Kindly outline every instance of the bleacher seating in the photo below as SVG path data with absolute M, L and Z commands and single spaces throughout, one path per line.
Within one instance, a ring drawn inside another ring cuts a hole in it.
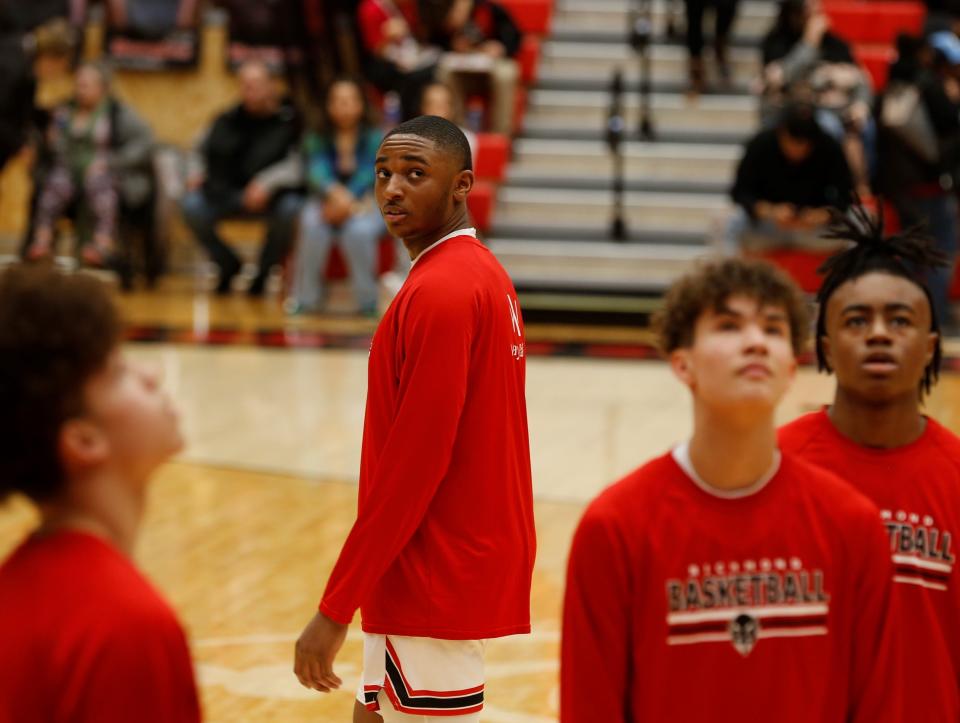
M 524 36 L 517 58 L 520 67 L 521 85 L 517 94 L 514 126 L 518 131 L 522 128 L 524 115 L 527 104 L 527 95 L 526 86 L 531 86 L 536 83 L 542 47 L 541 38 L 549 36 L 554 7 L 554 0 L 500 0 L 500 4 L 510 12 Z
M 890 64 L 895 58 L 894 44 L 897 36 L 902 33 L 918 34 L 922 31 L 926 10 L 923 2 L 895 0 L 825 0 L 823 7 L 831 22 L 831 30 L 851 44 L 856 60 L 866 71 L 870 77 L 875 91 L 882 90 L 886 83 Z
M 853 53 L 858 63 L 869 75 L 875 93 L 881 90 L 886 86 L 890 65 L 896 58 L 895 48 L 889 45 L 866 45 L 860 44 L 854 46 Z
M 504 179 L 510 151 L 510 138 L 502 134 L 488 133 L 477 134 L 474 170 L 476 178 L 499 183 Z
M 826 0 L 823 5 L 824 11 L 831 20 L 831 30 L 852 44 L 892 44 L 899 33 L 919 34 L 922 29 L 926 11 L 923 2 L 905 2 L 894 0 Z
M 895 40 L 900 33 L 917 34 L 922 32 L 926 11 L 924 3 L 893 0 L 825 0 L 823 6 L 831 21 L 831 30 L 851 44 L 857 61 L 869 75 L 875 92 L 879 92 L 886 86 L 890 65 L 896 59 Z M 789 249 L 763 252 L 762 257 L 786 269 L 805 291 L 812 293 L 819 289 L 820 279 L 816 269 L 827 259 L 828 253 Z M 888 230 L 896 228 L 896 215 L 889 203 L 884 209 Z M 951 294 L 952 298 L 960 298 L 960 271 L 955 276 Z

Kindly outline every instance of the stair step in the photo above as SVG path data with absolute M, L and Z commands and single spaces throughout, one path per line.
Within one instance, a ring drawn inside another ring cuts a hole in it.
M 573 289 L 602 289 L 641 292 L 662 290 L 698 260 L 712 254 L 708 246 L 676 246 L 636 243 L 596 242 L 532 241 L 497 237 L 489 240 L 489 245 L 518 287 L 559 287 Z
M 557 3 L 551 29 L 555 35 L 578 32 L 601 32 L 613 34 L 628 32 L 634 3 L 621 0 L 594 0 L 587 2 L 580 0 L 570 0 Z M 769 0 L 765 2 L 739 2 L 737 17 L 731 32 L 732 36 L 757 42 L 770 30 L 777 13 L 776 2 Z M 666 2 L 654 2 L 651 20 L 655 36 L 666 36 L 668 15 Z M 682 2 L 673 2 L 674 11 L 672 15 L 677 28 L 682 32 L 685 25 Z M 707 22 L 707 31 L 712 31 L 712 23 Z
M 552 42 L 544 43 L 538 74 L 542 79 L 561 78 L 571 81 L 584 81 L 609 80 L 615 69 L 622 68 L 626 82 L 636 82 L 640 75 L 638 56 L 627 43 L 612 44 Z M 650 48 L 651 78 L 660 83 L 685 83 L 688 77 L 688 61 L 686 49 L 678 46 L 655 45 Z M 729 55 L 729 61 L 732 74 L 733 87 L 748 87 L 760 74 L 759 55 L 755 49 L 731 48 Z
M 725 131 L 745 134 L 756 127 L 758 118 L 757 101 L 753 97 L 733 95 L 702 96 L 694 98 L 678 94 L 656 93 L 650 96 L 649 102 L 652 116 L 660 127 L 674 131 Z M 602 130 L 606 127 L 611 99 L 609 91 L 574 92 L 559 90 L 535 90 L 530 97 L 530 108 L 524 119 L 524 127 L 529 133 L 571 128 Z M 640 101 L 638 92 L 622 95 L 623 112 L 628 122 L 638 119 Z
M 497 224 L 525 223 L 550 228 L 570 226 L 579 228 L 604 229 L 612 220 L 614 209 L 614 197 L 610 191 L 581 189 L 543 189 L 515 188 L 507 186 L 500 189 L 495 219 Z M 714 230 L 729 211 L 730 203 L 724 193 L 705 194 L 654 192 L 629 192 L 624 195 L 625 216 L 629 227 L 653 231 L 666 230 L 698 232 L 708 235 Z
M 741 152 L 737 145 L 692 145 L 657 143 L 629 143 L 624 146 L 626 179 L 639 178 L 664 182 L 695 181 L 729 185 Z M 613 169 L 613 160 L 606 144 L 600 141 L 545 140 L 524 139 L 515 143 L 514 161 L 508 169 L 507 179 L 509 183 L 537 178 L 568 179 L 610 179 Z

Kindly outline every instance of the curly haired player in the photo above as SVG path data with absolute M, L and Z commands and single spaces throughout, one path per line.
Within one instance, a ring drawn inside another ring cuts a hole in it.
M 742 721 L 870 723 L 899 721 L 898 640 L 891 618 L 892 572 L 876 506 L 838 478 L 777 447 L 774 412 L 793 377 L 806 334 L 807 308 L 794 283 L 767 264 L 733 259 L 709 264 L 677 282 L 668 293 L 658 327 L 662 347 L 676 376 L 691 390 L 694 422 L 693 437 L 609 487 L 586 509 L 571 549 L 564 609 L 561 674 L 561 722 L 568 723 L 655 721 L 732 723 Z
M 18 492 L 37 504 L 41 525 L 0 565 L 0 721 L 44 721 L 56 723 L 193 723 L 201 718 L 191 662 L 183 630 L 170 608 L 130 561 L 152 472 L 182 446 L 177 415 L 154 373 L 126 358 L 119 346 L 121 324 L 106 286 L 86 275 L 68 276 L 44 267 L 13 267 L 0 274 L 0 500 Z

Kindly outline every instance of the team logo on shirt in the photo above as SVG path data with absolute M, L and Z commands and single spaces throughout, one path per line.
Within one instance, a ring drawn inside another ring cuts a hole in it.
M 517 337 L 517 341 L 511 344 L 511 354 L 515 360 L 519 361 L 525 357 L 525 345 L 520 322 L 521 318 L 518 301 L 507 294 L 506 296 L 508 304 L 512 328 Z
M 933 516 L 902 511 L 881 510 L 881 516 L 889 536 L 895 572 L 894 582 L 914 585 L 934 590 L 946 591 L 956 558 L 952 548 L 952 533 L 938 527 Z
M 746 613 L 741 613 L 730 622 L 729 629 L 732 641 L 735 648 L 741 655 L 745 656 L 749 655 L 757 641 L 759 630 L 759 621 L 751 615 Z
M 743 656 L 749 655 L 759 641 L 768 638 L 802 637 L 826 635 L 830 595 L 826 592 L 823 570 L 807 569 L 798 557 L 792 557 L 689 565 L 686 577 L 666 580 L 667 610 L 667 645 L 729 643 Z

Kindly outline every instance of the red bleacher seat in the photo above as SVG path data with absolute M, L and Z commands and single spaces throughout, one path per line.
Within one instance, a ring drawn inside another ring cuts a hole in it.
M 491 133 L 478 133 L 476 139 L 476 149 L 474 163 L 474 175 L 479 179 L 487 180 L 499 183 L 503 180 L 509 158 L 510 148 L 510 140 L 506 135 Z
M 890 66 L 896 57 L 896 52 L 893 47 L 885 45 L 854 45 L 853 50 L 854 56 L 859 65 L 865 70 L 870 78 L 875 91 L 882 91 L 887 82 Z
M 514 133 L 520 133 L 523 129 L 524 119 L 528 101 L 528 92 L 525 87 L 519 86 L 516 91 L 516 95 L 513 120 L 513 127 Z
M 467 199 L 468 209 L 477 229 L 481 231 L 486 231 L 490 228 L 495 200 L 495 186 L 488 182 L 477 180 L 474 185 L 472 190 Z
M 831 20 L 831 31 L 851 43 L 871 43 L 876 44 L 893 43 L 898 34 L 903 33 L 918 34 L 922 31 L 926 10 L 922 2 L 902 2 L 894 0 L 873 1 L 863 0 L 828 0 L 823 6 L 825 12 Z
M 541 51 L 541 43 L 539 37 L 532 35 L 525 35 L 522 40 L 520 48 L 516 56 L 516 60 L 519 65 L 521 82 L 525 84 L 532 84 L 536 81 L 539 62 Z
M 761 259 L 770 262 L 786 271 L 796 282 L 804 292 L 814 293 L 819 289 L 821 282 L 821 277 L 817 274 L 817 270 L 830 254 L 825 252 L 816 252 L 793 249 L 771 249 L 763 251 L 759 251 L 748 254 L 752 257 Z
M 554 2 L 550 0 L 498 0 L 499 4 L 510 12 L 520 30 L 525 34 L 545 35 L 549 34 Z

